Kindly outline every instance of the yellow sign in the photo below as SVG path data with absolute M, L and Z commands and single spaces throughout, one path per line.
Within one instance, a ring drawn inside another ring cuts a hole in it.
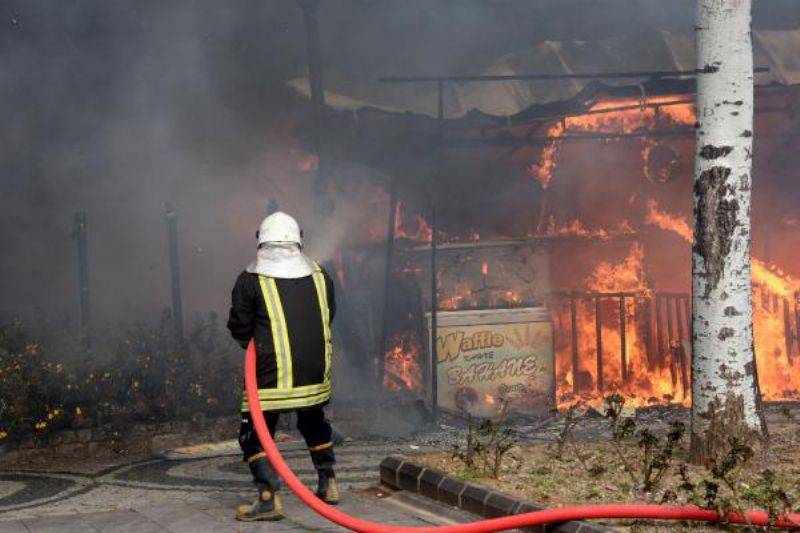
M 440 408 L 477 417 L 493 417 L 498 415 L 502 406 L 507 403 L 507 412 L 539 416 L 545 414 L 554 407 L 554 359 L 552 326 L 550 322 L 526 322 L 516 323 L 441 326 L 437 328 L 438 380 L 438 404 Z

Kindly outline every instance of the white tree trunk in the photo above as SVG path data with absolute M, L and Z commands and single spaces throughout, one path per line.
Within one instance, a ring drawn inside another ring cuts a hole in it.
M 751 181 L 753 134 L 753 61 L 751 35 L 751 0 L 698 0 L 697 9 L 697 149 L 695 157 L 694 204 L 695 226 L 693 257 L 692 448 L 694 459 L 701 462 L 724 451 L 730 437 L 744 439 L 767 432 L 762 415 L 753 343 L 750 244 Z

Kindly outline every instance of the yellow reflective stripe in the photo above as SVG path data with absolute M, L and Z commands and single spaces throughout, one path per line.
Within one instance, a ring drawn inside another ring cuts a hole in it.
M 259 276 L 260 284 L 270 320 L 277 370 L 277 384 L 279 389 L 291 389 L 292 383 L 292 358 L 285 318 L 275 279 Z
M 280 400 L 260 400 L 260 408 L 264 410 L 293 409 L 314 406 L 329 400 L 332 392 L 328 391 L 315 395 L 303 398 L 288 399 Z M 241 409 L 242 412 L 249 412 L 249 403 L 244 399 Z
M 293 363 L 291 347 L 288 334 L 288 330 L 282 304 L 275 280 L 269 277 L 268 286 L 273 292 L 279 319 L 281 326 L 282 340 L 284 347 L 284 351 L 283 355 L 285 364 L 284 369 L 284 376 L 283 386 L 279 380 L 278 387 L 282 386 L 287 389 L 291 389 L 293 385 Z
M 258 395 L 260 399 L 275 399 L 294 398 L 316 394 L 330 390 L 330 384 L 327 383 L 296 387 L 288 391 L 276 389 L 258 389 Z
M 330 326 L 330 309 L 328 305 L 328 300 L 327 289 L 324 275 L 322 274 L 321 267 L 315 262 L 316 270 L 312 275 L 315 285 L 321 311 L 321 315 L 325 347 L 325 365 L 324 378 L 325 382 L 330 382 L 330 371 L 332 346 Z

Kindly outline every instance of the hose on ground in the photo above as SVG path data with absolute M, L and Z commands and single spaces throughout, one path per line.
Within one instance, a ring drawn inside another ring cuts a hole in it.
M 408 533 L 425 532 L 448 533 L 479 533 L 500 531 L 536 525 L 586 519 L 645 519 L 691 521 L 722 522 L 800 529 L 800 514 L 789 514 L 770 524 L 768 513 L 761 511 L 750 511 L 743 517 L 735 513 L 721 517 L 715 510 L 705 509 L 694 506 L 674 506 L 633 504 L 589 505 L 549 509 L 462 524 L 425 527 L 409 527 L 376 523 L 348 515 L 321 500 L 298 479 L 281 456 L 268 431 L 260 406 L 256 376 L 256 356 L 254 340 L 250 340 L 245 359 L 245 386 L 251 417 L 261 444 L 271 464 L 287 485 L 305 505 L 332 522 L 354 531 L 369 533 Z

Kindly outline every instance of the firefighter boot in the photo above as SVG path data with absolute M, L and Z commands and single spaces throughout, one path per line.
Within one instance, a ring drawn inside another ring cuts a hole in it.
M 259 454 L 247 460 L 258 491 L 258 496 L 252 505 L 240 505 L 237 510 L 236 519 L 242 521 L 270 521 L 279 520 L 283 518 L 281 501 L 275 492 L 279 487 L 279 478 L 264 455 Z
M 335 459 L 332 442 L 318 446 L 311 447 L 310 450 L 312 461 L 318 474 L 318 484 L 315 494 L 325 502 L 331 505 L 335 505 L 339 503 L 339 495 L 333 467 L 335 463 Z
M 331 505 L 337 505 L 339 502 L 339 494 L 334 473 L 332 470 L 326 472 L 320 471 L 318 473 L 318 484 L 316 492 L 316 495 L 325 502 Z

